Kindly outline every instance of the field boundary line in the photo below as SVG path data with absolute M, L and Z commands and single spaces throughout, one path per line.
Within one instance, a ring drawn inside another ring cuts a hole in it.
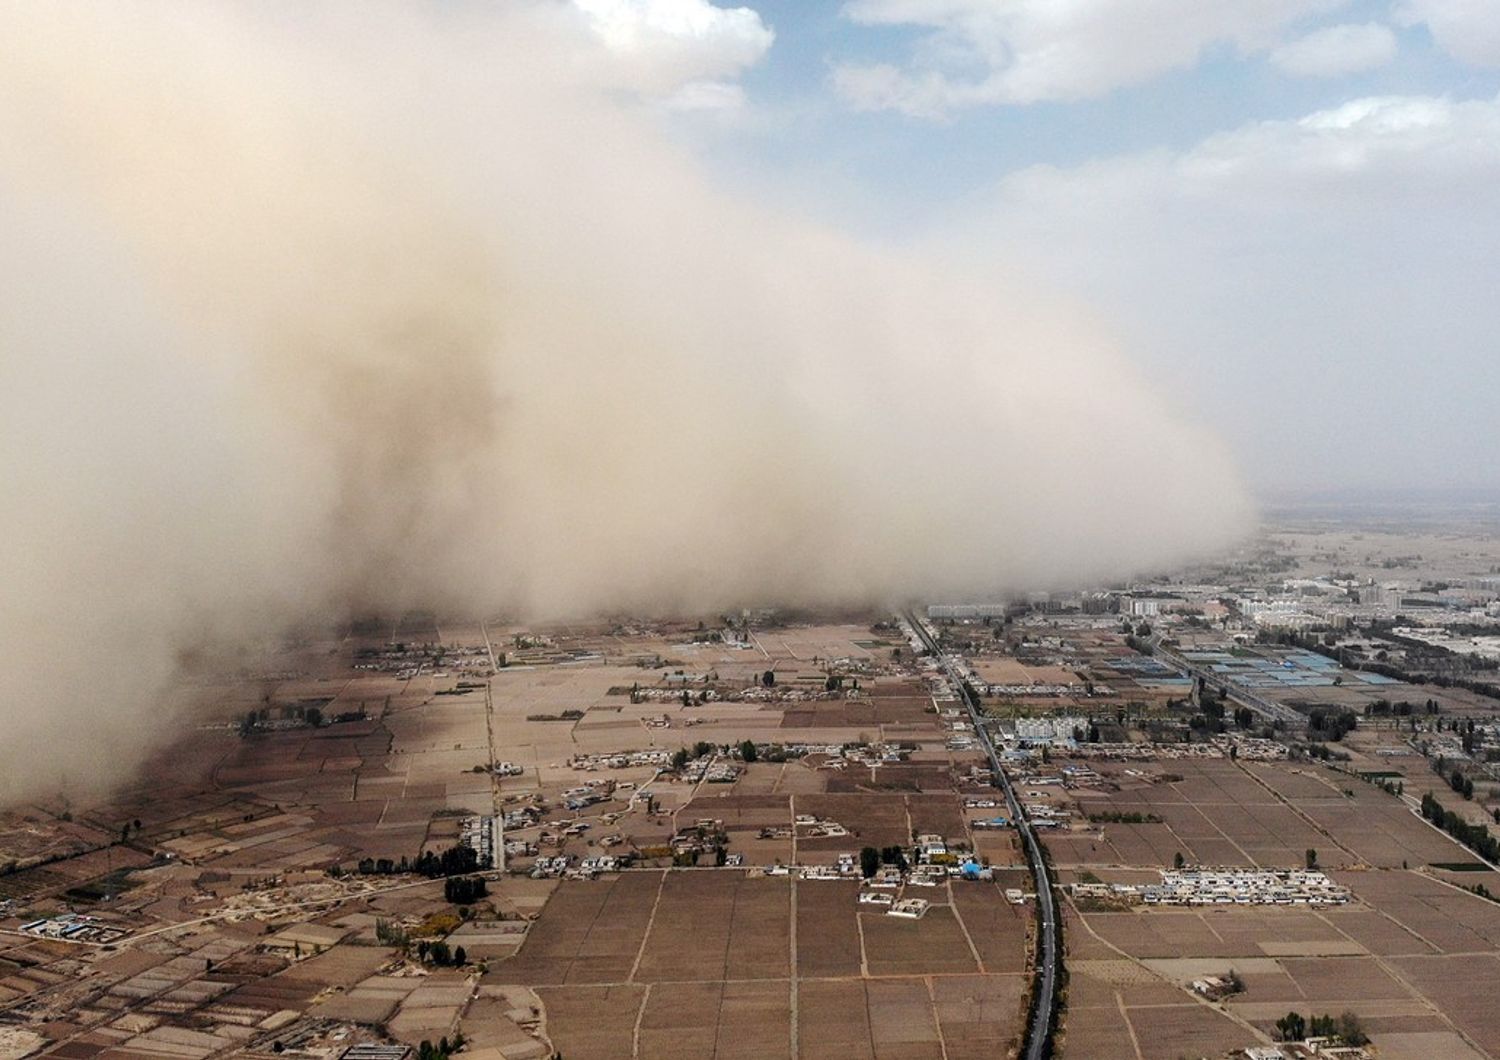
M 857 910 L 855 914 L 857 931 L 860 947 L 860 975 L 861 979 L 871 978 L 869 970 L 863 922 L 863 914 Z
M 1130 1039 L 1137 1060 L 1144 1060 L 1144 1055 L 1141 1049 L 1139 1040 L 1127 1008 L 1124 1002 L 1123 993 L 1117 989 L 1113 993 L 1116 1001 L 1116 1005 Z
M 1352 859 L 1352 864 L 1366 864 L 1365 860 L 1350 849 L 1342 844 L 1325 828 L 1304 811 L 1250 770 L 1236 759 L 1235 763 L 1240 770 L 1255 783 L 1265 790 L 1276 800 L 1287 807 L 1317 833 L 1327 838 L 1334 846 Z M 1330 785 L 1328 786 L 1342 797 L 1342 792 Z
M 1181 990 L 1188 999 L 1224 1016 L 1242 1027 L 1260 1044 L 1269 1044 L 1271 1039 L 1247 1020 L 1237 1014 L 1228 1006 L 1219 1007 L 1192 991 L 1184 989 L 1164 975 L 1154 970 L 1141 959 L 1128 952 L 1101 935 L 1089 922 L 1086 914 L 1082 912 L 1069 900 L 1078 921 L 1096 941 L 1129 962 L 1137 966 L 1155 979 Z M 1127 1014 L 1121 1011 L 1131 1032 L 1132 1041 L 1136 1043 L 1137 1055 L 1142 1056 Z M 1120 992 L 1116 990 L 1117 1002 L 1123 1006 L 1123 1001 L 1119 996 Z M 1177 1007 L 1171 1004 L 1160 1007 Z M 1135 915 L 1151 915 L 1143 913 Z
M 632 1046 L 632 1057 L 637 1059 L 640 1055 L 640 1034 L 645 1012 L 648 1005 L 653 983 L 646 983 L 633 1027 Z
M 986 967 L 969 930 L 962 916 L 953 892 L 953 886 L 951 880 L 945 882 L 948 893 L 950 907 L 953 911 L 954 918 L 961 930 L 976 964 L 979 974 L 983 975 L 988 974 Z
M 798 910 L 797 895 L 798 891 L 796 874 L 789 878 L 789 902 L 790 906 L 789 929 L 789 1017 L 790 1057 L 794 1060 L 800 1058 L 799 1043 L 799 1015 L 798 1006 L 799 984 L 798 941 L 797 932 Z M 793 832 L 795 844 L 795 827 Z
M 654 922 L 660 903 L 667 875 L 670 870 L 662 870 L 657 890 L 637 954 L 626 982 L 631 983 L 635 982 L 644 954 L 647 945 L 654 930 Z
M 1366 946 L 1368 957 L 1417 1001 L 1451 1029 L 1462 1040 L 1481 1054 L 1488 1055 L 1488 1051 L 1470 1038 L 1429 995 L 1416 987 L 1402 975 L 1398 967 Z M 1334 930 L 1354 942 L 1359 941 L 1341 929 L 1320 910 L 1316 916 Z M 1443 949 L 1434 946 L 1435 954 L 1422 956 L 1442 957 L 1449 956 Z M 1406 927 L 1382 910 L 1377 910 L 1382 916 L 1401 927 Z M 1409 933 L 1430 946 L 1434 944 L 1407 928 Z M 1470 892 L 1462 892 L 1478 898 Z M 1391 870 L 1374 870 L 1379 871 L 1395 871 Z
M 942 1060 L 948 1060 L 948 1056 L 945 1037 L 943 1033 L 933 981 L 931 975 L 925 975 L 923 978 L 928 995 L 930 1008 L 935 1029 L 937 1034 Z

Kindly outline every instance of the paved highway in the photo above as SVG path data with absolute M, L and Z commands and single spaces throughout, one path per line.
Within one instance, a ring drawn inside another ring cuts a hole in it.
M 1033 878 L 1038 902 L 1038 943 L 1031 1015 L 1020 1056 L 1027 1060 L 1041 1060 L 1052 1055 L 1051 1042 L 1056 1011 L 1056 994 L 1062 959 L 1061 930 L 1050 868 L 1043 858 L 1037 835 L 999 759 L 977 703 L 969 688 L 954 670 L 950 660 L 940 652 L 934 638 L 915 613 L 909 612 L 906 617 L 913 631 L 940 664 L 949 682 L 963 701 L 992 766 L 997 785 L 1003 790 L 1011 819 L 1017 823 Z

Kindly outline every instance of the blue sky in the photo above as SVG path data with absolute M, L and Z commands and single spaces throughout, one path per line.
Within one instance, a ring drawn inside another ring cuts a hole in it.
M 1251 482 L 1263 487 L 1500 486 L 1500 3 L 1487 0 L 853 0 L 842 4 L 770 0 L 737 7 L 700 0 L 573 0 L 608 33 L 609 47 L 680 70 L 642 95 L 728 186 L 878 241 L 1000 262 L 1071 298 L 1110 326 L 1127 354 L 1230 440 Z
M 1185 149 L 1216 132 L 1253 121 L 1296 118 L 1358 97 L 1420 93 L 1464 98 L 1493 97 L 1500 91 L 1500 72 L 1459 64 L 1437 46 L 1424 26 L 1392 27 L 1399 46 L 1394 59 L 1374 69 L 1337 77 L 1289 76 L 1268 63 L 1265 53 L 1246 56 L 1222 41 L 1205 46 L 1203 60 L 1097 96 L 1075 100 L 957 108 L 937 121 L 886 110 L 863 111 L 849 105 L 830 83 L 832 69 L 842 62 L 903 62 L 924 36 L 917 27 L 864 27 L 840 15 L 840 4 L 770 0 L 755 7 L 777 38 L 763 60 L 741 78 L 750 105 L 763 113 L 763 124 L 744 123 L 732 145 L 737 164 L 779 172 L 835 167 L 871 195 L 870 214 L 858 220 L 880 230 L 918 222 L 930 212 L 1030 164 L 1072 166 L 1103 157 L 1163 147 Z M 1390 4 L 1350 4 L 1327 17 L 1293 25 L 1372 21 Z

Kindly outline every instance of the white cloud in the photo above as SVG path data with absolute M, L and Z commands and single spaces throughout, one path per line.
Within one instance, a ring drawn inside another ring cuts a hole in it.
M 687 85 L 702 82 L 723 85 L 760 61 L 774 42 L 774 34 L 755 10 L 747 7 L 721 8 L 705 0 L 572 0 L 573 5 L 586 16 L 588 24 L 607 50 L 621 77 L 633 88 L 650 95 L 671 96 Z M 720 103 L 726 95 L 719 89 Z
M 1500 377 L 1493 336 L 1500 332 L 1500 307 L 1491 290 L 1500 266 L 1500 100 L 1410 96 L 1359 99 L 1296 119 L 1260 122 L 1213 136 L 1186 150 L 1145 152 L 1069 168 L 1033 167 L 1006 178 L 989 210 L 970 211 L 954 222 L 980 259 L 1001 247 L 1025 260 L 1039 277 L 1085 295 L 1174 386 L 1213 411 L 1263 483 L 1465 485 L 1500 482 L 1500 422 L 1492 413 Z
M 719 81 L 694 81 L 684 85 L 665 100 L 663 104 L 669 111 L 705 113 L 725 113 L 738 111 L 745 106 L 745 94 L 741 85 Z
M 1269 59 L 1272 64 L 1289 74 L 1311 77 L 1336 77 L 1373 69 L 1391 61 L 1397 53 L 1397 42 L 1394 32 L 1387 26 L 1374 22 L 1362 24 L 1342 24 L 1319 29 L 1279 47 L 1271 52 Z
M 1248 53 L 1268 49 L 1285 26 L 1341 6 L 1341 0 L 1136 0 L 1130 4 L 1112 0 L 851 0 L 842 9 L 846 18 L 867 26 L 916 26 L 927 31 L 908 66 L 841 64 L 834 71 L 834 85 L 849 102 L 862 109 L 895 109 L 918 117 L 940 117 L 965 106 L 1088 98 L 1196 63 L 1209 46 L 1227 42 Z
M 1339 195 L 1370 190 L 1420 199 L 1453 182 L 1500 173 L 1500 105 L 1495 101 L 1456 102 L 1436 97 L 1376 97 L 1360 99 L 1292 121 L 1265 122 L 1211 138 L 1176 161 L 1177 178 L 1228 190 L 1251 183 L 1296 191 L 1308 201 L 1316 201 L 1321 188 Z
M 1461 61 L 1478 66 L 1500 66 L 1500 5 L 1493 0 L 1405 0 L 1397 7 L 1397 18 L 1406 25 L 1425 24 L 1438 44 Z

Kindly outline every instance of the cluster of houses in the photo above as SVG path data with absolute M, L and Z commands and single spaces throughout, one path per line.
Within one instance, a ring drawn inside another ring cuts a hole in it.
M 1374 1055 L 1367 1047 L 1350 1045 L 1337 1038 L 1312 1037 L 1296 1043 L 1283 1043 L 1273 1046 L 1251 1046 L 1243 1050 L 1241 1055 L 1247 1060 L 1326 1060 L 1371 1060 Z
M 660 748 L 625 751 L 611 753 L 578 755 L 568 760 L 568 767 L 578 771 L 597 771 L 602 768 L 609 769 L 621 769 L 635 767 L 665 768 L 670 764 L 671 752 Z
M 861 871 L 856 856 L 847 853 L 839 855 L 835 865 L 819 865 L 800 867 L 799 878 L 809 880 L 848 879 L 858 877 Z
M 615 787 L 613 781 L 591 781 L 586 785 L 570 789 L 562 793 L 561 799 L 568 810 L 575 812 L 596 804 L 607 801 L 612 797 Z
M 1233 972 L 1222 975 L 1207 975 L 1192 981 L 1189 985 L 1194 992 L 1211 1001 L 1217 1001 L 1225 997 L 1238 993 L 1244 989 L 1243 983 Z
M 894 902 L 887 911 L 887 915 L 910 919 L 919 919 L 924 916 L 930 906 L 928 901 L 918 898 L 904 898 Z
M 1349 889 L 1335 883 L 1324 873 L 1314 870 L 1183 869 L 1162 871 L 1162 883 L 1139 885 L 1091 883 L 1072 884 L 1072 892 L 1076 897 L 1123 900 L 1157 906 L 1256 905 L 1343 905 L 1351 899 Z
M 1011 828 L 1011 822 L 1009 818 L 1003 815 L 997 815 L 992 817 L 970 820 L 970 827 L 977 830 L 999 830 Z
M 1228 745 L 1233 747 L 1238 758 L 1248 760 L 1274 761 L 1289 758 L 1290 750 L 1286 744 L 1273 740 L 1239 734 L 1232 736 L 1218 736 L 1214 742 L 1221 747 Z
M 671 688 L 637 688 L 631 692 L 632 702 L 666 702 L 673 701 L 682 702 L 685 694 L 691 696 L 695 702 L 711 702 L 721 698 L 712 687 L 705 687 L 689 694 L 686 689 L 688 684 L 702 681 L 701 676 L 684 675 L 683 677 L 674 677 L 679 687 Z
M 1232 756 L 1249 761 L 1271 761 L 1287 759 L 1290 750 L 1284 743 L 1236 733 L 1219 735 L 1206 742 L 1080 743 L 1070 748 L 1068 753 L 1076 757 L 1117 761 L 1137 761 L 1195 759 L 1224 759 Z
M 679 772 L 681 777 L 688 782 L 723 783 L 734 783 L 743 771 L 742 767 L 732 762 L 713 755 L 689 761 Z
M 563 824 L 558 832 L 549 832 L 545 831 L 540 834 L 539 839 L 542 843 L 560 845 L 571 837 L 581 836 L 593 826 L 588 821 L 574 820 Z
M 618 871 L 622 866 L 622 862 L 620 858 L 610 855 L 590 855 L 582 859 L 578 867 L 580 871 L 592 877 L 601 873 Z
M 1104 778 L 1090 767 L 1070 764 L 1062 766 L 1059 770 L 1065 787 L 1090 787 L 1102 782 Z
M 18 930 L 25 934 L 44 939 L 102 944 L 113 943 L 126 935 L 125 931 L 105 924 L 96 918 L 88 915 L 70 913 L 53 917 L 36 920 L 21 925 Z
M 979 749 L 980 747 L 974 725 L 968 718 L 967 712 L 953 706 L 945 706 L 938 709 L 940 721 L 947 733 L 946 746 L 949 751 L 966 751 Z
M 449 670 L 456 670 L 468 676 L 488 676 L 493 673 L 492 659 L 487 649 L 479 646 L 460 646 L 400 643 L 380 648 L 363 648 L 358 651 L 354 669 L 397 674 L 398 679 L 408 680 L 425 671 L 440 677 L 446 676 Z
M 1089 719 L 1080 716 L 1062 715 L 1053 717 L 1033 718 L 1018 718 L 1012 721 L 1002 721 L 999 726 L 1001 739 L 1007 748 L 1053 747 L 1059 749 L 1069 749 L 1081 745 L 1083 741 L 1075 739 L 1075 733 L 1086 731 L 1090 723 Z
M 904 889 L 914 887 L 936 887 L 954 878 L 969 881 L 988 881 L 994 878 L 993 869 L 971 856 L 958 857 L 950 854 L 942 837 L 934 834 L 924 834 L 917 837 L 915 851 L 917 863 L 907 868 L 894 864 L 882 864 L 871 878 L 865 879 L 858 900 L 863 904 L 886 906 L 889 915 L 919 917 L 925 913 L 928 904 L 927 900 L 908 896 Z M 840 866 L 850 873 L 857 871 L 851 854 L 841 857 Z M 891 891 L 903 891 L 899 900 Z
M 682 826 L 673 834 L 668 843 L 668 848 L 673 855 L 697 855 L 723 848 L 727 841 L 722 819 L 700 818 L 690 825 Z
M 502 815 L 504 829 L 508 831 L 516 831 L 528 828 L 539 822 L 542 811 L 540 807 L 534 804 L 528 804 L 517 808 L 505 811 Z
M 951 864 L 919 863 L 906 869 L 894 864 L 882 864 L 871 878 L 863 878 L 858 857 L 851 853 L 839 854 L 834 864 L 810 865 L 787 865 L 779 862 L 765 867 L 761 870 L 767 876 L 779 877 L 794 876 L 804 881 L 861 879 L 864 889 L 860 901 L 884 904 L 885 900 L 863 897 L 872 891 L 893 890 L 906 886 L 934 887 L 952 878 L 971 880 L 993 879 L 992 869 L 973 858 L 953 859 Z
M 495 854 L 501 847 L 502 818 L 490 815 L 479 815 L 462 817 L 459 824 L 459 841 L 474 851 L 478 857 L 478 863 L 482 866 L 492 866 L 498 864 Z
M 874 743 L 866 745 L 853 745 L 843 750 L 842 764 L 850 764 L 872 768 L 877 768 L 883 765 L 900 763 L 909 755 L 910 749 L 895 744 Z M 830 762 L 835 768 L 842 767 Z
M 590 855 L 576 862 L 572 856 L 560 854 L 555 856 L 538 858 L 530 872 L 531 878 L 537 879 L 548 878 L 593 879 L 604 873 L 615 872 L 625 867 L 627 860 L 609 855 Z
M 835 692 L 826 690 L 820 686 L 816 690 L 780 685 L 768 687 L 758 684 L 728 694 L 725 698 L 733 701 L 752 702 L 792 702 L 815 701 L 845 698 L 846 693 L 842 691 Z
M 1029 696 L 1040 697 L 1057 697 L 1074 695 L 1085 691 L 1085 687 L 1080 683 L 1061 684 L 1051 683 L 1005 683 L 1005 684 L 984 684 L 985 694 L 989 696 L 1003 696 L 1009 698 Z
M 1033 827 L 1037 829 L 1055 829 L 1065 827 L 1071 818 L 1071 812 L 1047 802 L 1027 801 L 1021 804 Z
M 931 904 L 928 900 L 914 897 L 897 899 L 894 895 L 876 891 L 862 891 L 859 897 L 859 903 L 885 907 L 886 915 L 910 919 L 919 919 L 925 915 Z
M 859 877 L 860 869 L 853 855 L 841 855 L 836 865 L 787 865 L 779 862 L 766 866 L 762 870 L 764 875 L 774 877 L 789 877 L 794 876 L 799 879 L 812 881 L 823 880 L 853 879 Z
M 839 822 L 829 819 L 823 819 L 807 814 L 799 814 L 795 816 L 794 825 L 798 832 L 799 836 L 806 838 L 841 837 L 850 835 L 849 830 Z

